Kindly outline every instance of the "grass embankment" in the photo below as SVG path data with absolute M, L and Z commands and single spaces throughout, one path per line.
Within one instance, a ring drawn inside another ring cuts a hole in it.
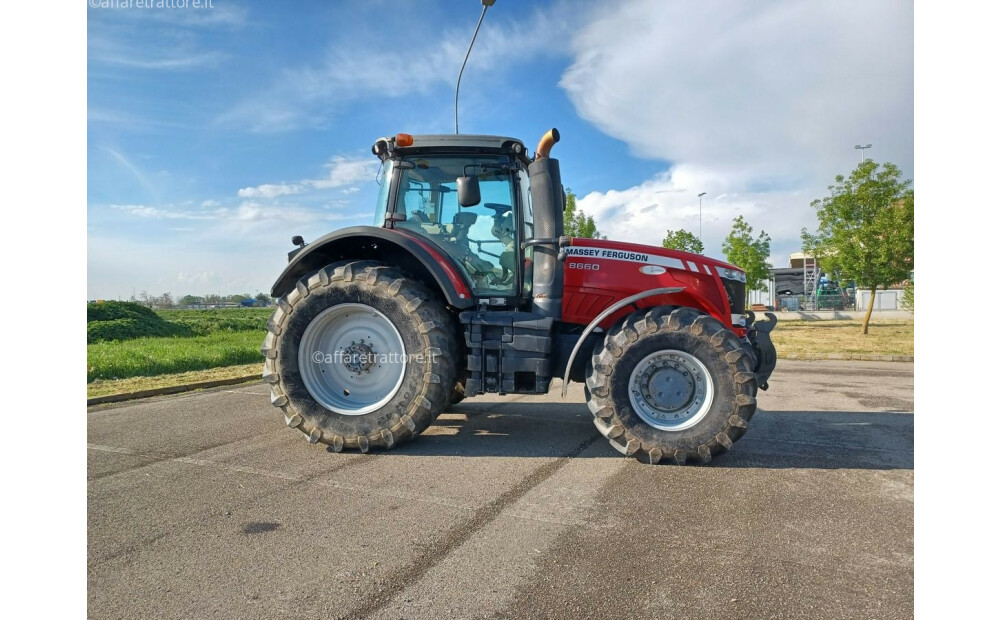
M 108 302 L 100 304 L 88 304 L 88 340 L 87 365 L 88 397 L 158 388 L 249 375 L 259 370 L 262 358 L 259 351 L 271 310 L 265 308 L 152 311 L 137 304 Z
M 805 357 L 832 354 L 909 355 L 914 355 L 914 320 L 872 320 L 869 324 L 869 335 L 861 335 L 861 320 L 782 321 L 779 313 L 777 327 L 772 333 L 772 338 L 778 353 L 779 360 L 784 357 Z

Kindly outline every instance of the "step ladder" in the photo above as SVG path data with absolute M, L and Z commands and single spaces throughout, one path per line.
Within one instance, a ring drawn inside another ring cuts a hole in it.
M 818 309 L 818 290 L 820 271 L 817 261 L 815 257 L 805 256 L 803 260 L 804 296 L 804 301 L 803 308 L 807 311 L 814 311 Z

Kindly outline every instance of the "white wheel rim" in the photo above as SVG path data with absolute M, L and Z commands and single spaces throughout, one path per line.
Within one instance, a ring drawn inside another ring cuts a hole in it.
M 405 373 L 406 359 L 405 347 L 397 329 L 385 315 L 370 306 L 354 303 L 335 305 L 322 312 L 309 323 L 301 339 L 298 358 L 301 377 L 308 392 L 320 405 L 333 412 L 346 415 L 362 415 L 378 410 L 391 400 L 399 390 Z
M 689 353 L 678 350 L 662 350 L 646 356 L 634 368 L 629 379 L 629 398 L 633 409 L 642 420 L 655 428 L 666 431 L 679 431 L 690 428 L 702 420 L 710 410 L 714 397 L 714 384 L 708 370 L 702 362 Z

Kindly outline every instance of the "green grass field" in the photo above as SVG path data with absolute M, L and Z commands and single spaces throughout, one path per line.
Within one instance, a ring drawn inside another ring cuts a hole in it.
M 155 313 L 168 322 L 177 325 L 185 327 L 195 335 L 207 335 L 222 331 L 258 331 L 263 332 L 266 328 L 267 320 L 274 310 L 267 308 L 233 308 L 229 309 L 181 310 L 160 310 Z
M 182 337 L 144 338 L 87 344 L 87 381 L 119 379 L 142 376 L 151 376 L 262 362 L 260 347 L 265 335 L 263 330 L 218 332 L 204 336 Z
M 118 391 L 133 391 L 172 382 L 164 376 L 172 376 L 189 382 L 200 380 L 196 375 L 210 369 L 235 368 L 261 363 L 259 350 L 266 332 L 266 322 L 272 311 L 266 308 L 255 308 L 151 311 L 137 304 L 117 302 L 107 302 L 100 304 L 88 304 L 87 378 L 89 395 Z M 155 379 L 136 381 L 138 377 L 159 377 Z

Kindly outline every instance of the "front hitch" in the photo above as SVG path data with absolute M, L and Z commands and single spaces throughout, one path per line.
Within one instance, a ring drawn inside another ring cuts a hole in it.
M 768 380 L 776 365 L 776 350 L 771 340 L 770 333 L 776 325 L 777 319 L 775 315 L 769 312 L 765 313 L 766 321 L 756 321 L 754 313 L 748 312 L 750 320 L 748 324 L 747 335 L 752 347 L 755 359 L 755 365 L 754 372 L 757 379 L 758 387 L 762 390 L 768 390 Z

